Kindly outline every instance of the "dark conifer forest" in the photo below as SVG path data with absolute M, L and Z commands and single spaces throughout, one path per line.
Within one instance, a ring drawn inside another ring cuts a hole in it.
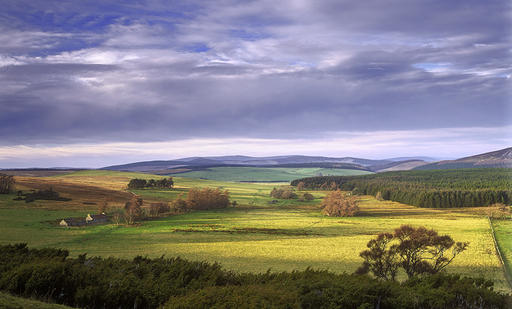
M 312 177 L 294 180 L 290 183 L 295 186 L 303 182 L 306 188 L 318 190 L 336 188 L 343 190 L 351 191 L 355 194 L 380 196 L 384 199 L 408 204 L 421 207 L 434 208 L 462 207 L 485 206 L 497 203 L 512 204 L 512 169 L 481 168 L 481 169 L 438 170 L 420 171 L 410 171 L 390 172 L 360 176 L 332 176 Z

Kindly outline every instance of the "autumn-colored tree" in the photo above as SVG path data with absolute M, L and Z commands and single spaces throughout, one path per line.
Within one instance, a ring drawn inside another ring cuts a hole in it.
M 276 188 L 275 189 L 274 187 L 270 194 L 271 197 L 282 199 L 293 199 L 297 198 L 297 194 L 292 190 L 294 189 L 284 186 Z
M 128 224 L 132 224 L 136 221 L 135 220 L 139 219 L 142 215 L 143 214 L 141 206 L 143 205 L 143 200 L 140 198 L 134 198 L 128 202 L 127 201 L 124 208 L 125 214 L 125 219 Z
M 305 190 L 305 183 L 302 181 L 297 184 L 297 189 L 298 191 L 302 191 Z
M 180 195 L 179 197 L 171 202 L 171 206 L 172 210 L 176 213 L 180 213 L 187 212 L 188 210 L 187 203 Z
M 15 180 L 13 176 L 9 175 L 0 174 L 0 194 L 7 194 L 14 191 Z
M 330 190 L 334 191 L 338 189 L 338 185 L 334 182 L 331 182 L 329 185 L 329 190 Z
M 364 260 L 363 264 L 357 271 L 357 273 L 366 273 L 371 272 L 378 278 L 389 280 L 395 280 L 398 268 L 402 268 L 409 278 L 423 274 L 435 274 L 445 269 L 453 260 L 458 255 L 467 249 L 468 242 L 455 242 L 449 235 L 439 235 L 435 230 L 422 227 L 415 228 L 409 225 L 402 225 L 401 227 L 394 230 L 393 234 L 387 233 L 382 233 L 378 235 L 376 239 L 370 240 L 367 245 L 368 249 L 361 252 L 360 255 Z
M 225 208 L 230 205 L 229 196 L 228 190 L 222 191 L 218 188 L 214 189 L 210 188 L 191 188 L 188 193 L 186 202 L 187 204 L 187 208 L 192 209 L 201 210 L 210 209 Z
M 355 197 L 346 195 L 345 193 L 340 190 L 336 190 L 328 193 L 322 202 L 323 209 L 323 213 L 329 216 L 338 217 L 354 216 L 359 212 L 359 208 Z
M 376 198 L 378 201 L 383 201 L 384 199 L 381 192 L 379 191 L 378 193 L 377 191 Z
M 153 217 L 163 213 L 169 212 L 170 210 L 170 208 L 168 204 L 166 203 L 160 202 L 158 203 L 151 203 L 149 206 L 149 215 Z

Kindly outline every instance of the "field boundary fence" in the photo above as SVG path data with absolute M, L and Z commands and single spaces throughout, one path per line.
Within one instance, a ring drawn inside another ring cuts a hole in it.
M 489 225 L 491 229 L 491 232 L 495 248 L 496 251 L 501 264 L 504 272 L 505 278 L 510 288 L 512 289 L 512 278 L 506 265 L 500 250 L 498 243 L 496 239 L 495 233 L 492 221 L 493 220 L 489 217 L 488 216 Z

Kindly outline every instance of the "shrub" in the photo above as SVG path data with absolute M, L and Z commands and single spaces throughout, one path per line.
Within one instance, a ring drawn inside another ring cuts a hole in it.
M 171 208 L 170 207 L 167 203 L 163 203 L 161 202 L 159 203 L 151 203 L 149 206 L 149 214 L 152 216 L 157 216 L 160 214 L 164 213 L 169 212 Z
M 291 188 L 287 187 L 281 187 L 277 188 L 273 188 L 273 189 L 270 194 L 270 196 L 275 198 L 282 199 L 293 199 L 297 198 L 297 194 Z
M 88 257 L 84 254 L 70 259 L 67 251 L 56 249 L 30 249 L 24 244 L 0 246 L 0 290 L 23 296 L 36 298 L 80 308 L 161 308 L 165 303 L 168 308 L 382 308 L 508 308 L 510 298 L 492 290 L 492 282 L 481 279 L 463 278 L 457 275 L 438 274 L 413 278 L 403 282 L 377 280 L 368 276 L 341 274 L 311 270 L 278 273 L 238 274 L 224 270 L 217 264 L 187 261 L 179 258 L 150 258 L 138 256 L 130 260 L 114 258 Z
M 163 178 L 158 180 L 152 179 L 147 180 L 143 179 L 131 179 L 129 183 L 128 184 L 128 189 L 140 189 L 151 188 L 168 189 L 172 189 L 172 188 L 174 184 L 173 179 L 174 178 L 171 177 L 167 178 Z
M 308 193 L 304 193 L 303 198 L 305 201 L 309 201 L 314 200 L 314 196 L 312 194 Z
M 227 190 L 223 191 L 217 188 L 216 189 L 208 188 L 198 189 L 200 188 L 191 188 L 188 193 L 186 203 L 188 209 L 201 210 L 212 209 L 227 208 L 230 204 L 229 197 L 229 193 Z
M 188 211 L 187 203 L 183 198 L 182 200 L 181 196 L 171 202 L 171 207 L 175 213 L 183 213 Z
M 51 187 L 47 190 L 39 190 L 35 192 L 31 193 L 26 193 L 24 199 L 27 204 L 36 200 L 46 200 L 65 201 L 69 201 L 72 199 L 61 197 L 60 198 L 60 194 L 58 192 L 54 191 L 52 187 Z
M 262 284 L 260 285 L 224 286 L 223 287 L 215 286 L 204 289 L 182 296 L 171 297 L 164 307 L 166 309 L 172 309 L 219 308 L 217 309 L 242 308 L 301 308 L 298 296 L 296 291 L 290 291 L 278 285 L 268 285 Z
M 340 190 L 329 192 L 323 200 L 322 204 L 323 208 L 323 213 L 328 216 L 341 217 L 354 216 L 359 212 L 359 208 L 357 204 L 356 198 L 352 196 L 348 196 Z

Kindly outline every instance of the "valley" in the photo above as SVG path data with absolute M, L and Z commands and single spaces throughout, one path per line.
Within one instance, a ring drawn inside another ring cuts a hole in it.
M 81 171 L 49 177 L 19 177 L 18 190 L 29 190 L 51 185 L 65 197 L 72 197 L 72 201 L 37 201 L 30 203 L 13 200 L 14 195 L 0 195 L 0 244 L 23 242 L 34 248 L 51 247 L 68 249 L 73 257 L 82 254 L 131 258 L 138 255 L 151 257 L 178 256 L 191 260 L 217 262 L 227 269 L 239 272 L 254 272 L 303 270 L 309 267 L 328 270 L 338 273 L 355 271 L 362 261 L 358 254 L 375 234 L 391 230 L 403 224 L 422 225 L 452 236 L 455 240 L 470 242 L 469 248 L 446 270 L 468 276 L 481 276 L 493 280 L 498 291 L 510 291 L 494 247 L 486 212 L 478 208 L 436 209 L 414 207 L 390 201 L 380 201 L 369 195 L 359 197 L 360 215 L 353 217 L 327 217 L 321 214 L 320 202 L 328 191 L 308 191 L 316 198 L 312 201 L 276 200 L 268 194 L 279 183 L 243 183 L 174 177 L 175 188 L 170 190 L 146 189 L 132 191 L 147 203 L 172 201 L 192 187 L 211 187 L 229 191 L 231 200 L 236 201 L 237 206 L 219 210 L 197 211 L 143 220 L 134 225 L 111 224 L 74 228 L 64 228 L 57 225 L 58 220 L 67 217 L 85 216 L 89 213 L 97 213 L 98 205 L 107 200 L 110 209 L 122 207 L 131 195 L 125 188 L 131 178 L 156 178 L 164 176 L 146 174 L 105 171 Z M 508 245 L 511 226 L 505 221 L 496 221 L 497 238 L 508 260 L 510 256 Z

